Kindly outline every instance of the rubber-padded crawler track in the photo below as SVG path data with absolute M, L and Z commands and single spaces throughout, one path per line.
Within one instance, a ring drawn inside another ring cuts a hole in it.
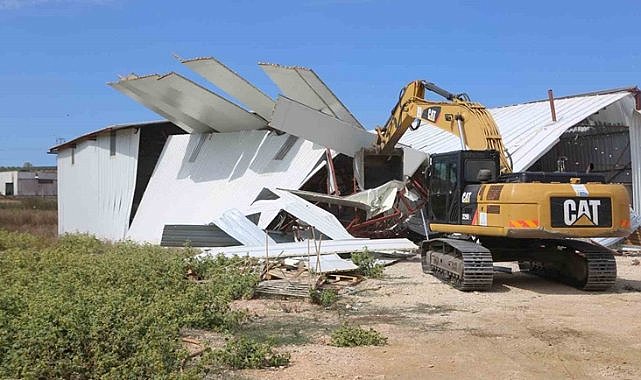
M 484 247 L 471 241 L 441 238 L 425 242 L 421 251 L 423 272 L 429 273 L 460 290 L 467 291 L 475 291 L 490 290 L 493 280 L 493 263 L 491 253 Z

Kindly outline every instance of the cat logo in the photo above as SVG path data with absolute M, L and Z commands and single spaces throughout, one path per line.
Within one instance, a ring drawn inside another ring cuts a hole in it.
M 441 107 L 431 107 L 425 110 L 424 110 L 422 114 L 422 118 L 427 120 L 431 122 L 436 122 L 438 118 L 440 113 Z
M 566 226 L 572 226 L 578 223 L 585 226 L 590 224 L 595 226 L 599 226 L 599 207 L 601 204 L 601 200 L 590 199 L 592 200 L 583 199 L 579 200 L 567 199 L 563 203 L 564 222 Z
M 461 202 L 464 203 L 470 203 L 471 199 L 472 192 L 463 192 Z

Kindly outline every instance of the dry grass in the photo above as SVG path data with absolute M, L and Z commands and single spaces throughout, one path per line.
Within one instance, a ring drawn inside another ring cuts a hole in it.
M 0 228 L 8 231 L 25 232 L 48 238 L 53 238 L 57 236 L 57 208 L 55 199 L 29 198 L 0 198 Z

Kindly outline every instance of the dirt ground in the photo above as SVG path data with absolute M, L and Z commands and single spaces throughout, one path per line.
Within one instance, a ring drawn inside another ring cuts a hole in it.
M 420 379 L 427 378 L 450 379 L 487 378 L 514 379 L 568 378 L 573 379 L 628 379 L 641 378 L 641 265 L 633 265 L 635 258 L 620 256 L 617 260 L 619 277 L 614 288 L 607 292 L 582 292 L 566 286 L 519 272 L 515 265 L 513 274 L 496 273 L 492 292 L 462 293 L 421 272 L 418 257 L 386 267 L 384 280 L 367 280 L 352 288 L 348 288 L 335 308 L 328 310 L 301 301 L 281 300 L 251 300 L 238 305 L 251 311 L 255 316 L 247 334 L 259 336 L 274 336 L 281 349 L 291 352 L 291 366 L 282 369 L 242 371 L 238 376 L 261 379 Z M 380 347 L 337 348 L 327 345 L 331 331 L 344 321 L 374 328 L 388 337 L 388 345 Z

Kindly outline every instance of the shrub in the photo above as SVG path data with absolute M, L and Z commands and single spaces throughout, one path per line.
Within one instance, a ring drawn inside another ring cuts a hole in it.
M 244 313 L 230 310 L 229 302 L 238 296 L 250 294 L 258 275 L 237 259 L 217 258 L 204 273 L 202 282 L 189 281 L 186 276 L 186 267 L 193 264 L 193 260 L 184 260 L 194 252 L 128 243 L 107 244 L 85 235 L 66 235 L 57 242 L 46 245 L 26 234 L 12 234 L 0 231 L 0 276 L 2 283 L 0 290 L 0 378 L 140 378 L 179 377 L 181 363 L 188 355 L 180 341 L 180 328 L 191 327 L 226 331 L 237 327 L 244 319 Z
M 373 278 L 381 278 L 383 275 L 384 266 L 374 262 L 376 261 L 372 254 L 366 249 L 359 252 L 353 252 L 351 255 L 351 259 L 353 263 L 359 267 L 359 272 L 365 276 Z
M 329 307 L 333 305 L 338 299 L 338 294 L 336 290 L 332 289 L 314 289 L 310 288 L 310 299 L 312 303 L 320 305 L 324 307 Z
M 369 346 L 367 345 L 379 346 L 387 344 L 387 338 L 375 330 L 371 328 L 368 331 L 357 326 L 351 326 L 345 323 L 331 334 L 331 340 L 330 345 L 340 347 Z
M 205 360 L 215 364 L 227 366 L 236 369 L 249 369 L 273 367 L 285 366 L 289 364 L 290 358 L 290 353 L 276 353 L 273 349 L 273 343 L 269 341 L 265 342 L 259 342 L 253 339 L 245 337 L 237 337 L 229 340 L 226 344 L 224 348 L 212 351 L 210 355 Z

